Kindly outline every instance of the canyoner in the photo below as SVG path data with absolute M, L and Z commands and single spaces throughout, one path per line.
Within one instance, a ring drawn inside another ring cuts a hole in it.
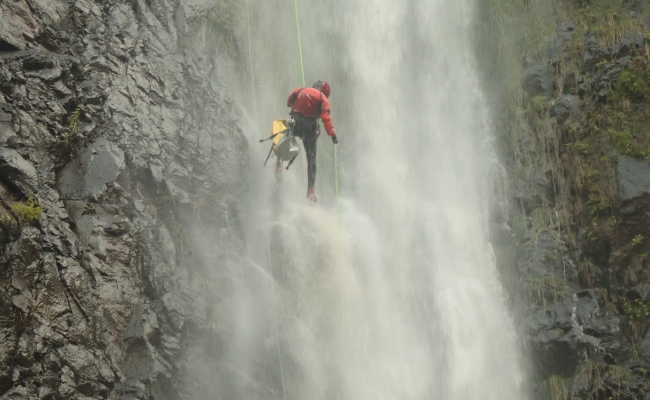
M 291 116 L 294 122 L 293 129 L 294 136 L 301 138 L 304 145 L 308 166 L 307 171 L 308 183 L 307 198 L 312 201 L 317 201 L 315 190 L 315 186 L 317 167 L 317 142 L 320 132 L 318 118 L 322 120 L 327 133 L 331 138 L 334 145 L 338 144 L 338 139 L 330 115 L 330 106 L 329 97 L 331 92 L 330 85 L 326 82 L 316 81 L 311 88 L 299 88 L 292 91 L 287 101 L 287 106 L 291 108 Z
M 276 173 L 280 173 L 283 169 L 288 170 L 299 155 L 299 149 L 296 138 L 302 139 L 305 150 L 307 165 L 307 198 L 313 202 L 317 202 L 315 187 L 317 168 L 317 141 L 320 134 L 318 119 L 322 120 L 326 131 L 335 146 L 339 143 L 331 117 L 331 110 L 329 98 L 331 94 L 331 85 L 326 81 L 317 80 L 310 88 L 305 87 L 305 73 L 302 40 L 299 17 L 298 1 L 294 0 L 295 21 L 300 73 L 303 87 L 294 89 L 289 95 L 286 105 L 291 108 L 289 120 L 273 120 L 272 136 L 259 141 L 262 142 L 272 140 L 272 144 L 263 165 L 267 164 L 272 153 L 276 155 Z M 334 147 L 335 192 L 338 197 L 338 183 L 336 147 Z M 287 163 L 286 168 L 284 168 L 283 162 Z
M 308 164 L 307 173 L 308 182 L 307 197 L 310 201 L 316 202 L 315 186 L 317 167 L 317 141 L 320 134 L 318 118 L 322 120 L 326 131 L 334 145 L 338 144 L 338 139 L 330 115 L 330 104 L 328 99 L 331 92 L 329 82 L 316 81 L 311 88 L 298 88 L 293 90 L 288 97 L 287 106 L 291 108 L 290 118 L 286 120 L 277 120 L 273 121 L 272 135 L 265 139 L 260 140 L 261 143 L 272 139 L 272 144 L 265 161 L 265 166 L 272 153 L 276 155 L 276 172 L 281 172 L 284 167 L 283 163 L 287 162 L 286 170 L 288 170 L 300 153 L 296 138 L 302 138 Z

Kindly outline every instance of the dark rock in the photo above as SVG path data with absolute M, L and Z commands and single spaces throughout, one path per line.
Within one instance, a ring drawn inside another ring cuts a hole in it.
M 640 33 L 628 33 L 620 40 L 616 44 L 613 50 L 614 55 L 619 58 L 621 57 L 628 56 L 633 53 L 637 52 L 643 48 L 645 44 L 644 36 Z
M 639 354 L 642 359 L 649 365 L 650 365 L 650 330 L 649 330 L 639 345 Z
M 46 82 L 53 82 L 57 80 L 61 77 L 62 73 L 62 69 L 56 67 L 55 68 L 43 69 L 36 71 L 27 73 L 26 76 L 33 77 L 40 79 Z
M 650 162 L 643 160 L 639 160 L 625 156 L 619 156 L 617 166 L 619 189 L 619 195 L 621 200 L 628 200 L 636 198 L 646 194 L 650 194 Z
M 11 43 L 7 41 L 0 39 L 0 53 L 4 53 L 13 52 L 19 51 L 20 49 Z
M 523 84 L 524 89 L 530 96 L 542 95 L 551 96 L 553 89 L 553 75 L 550 66 L 546 64 L 535 64 L 526 69 L 524 73 Z
M 575 114 L 580 109 L 581 103 L 579 96 L 569 95 L 564 95 L 557 100 L 550 108 L 550 116 L 557 119 L 561 123 L 565 122 L 570 116 Z
M 49 69 L 54 69 L 57 63 L 54 57 L 45 53 L 37 52 L 28 52 L 26 57 L 23 58 L 22 64 L 25 71 L 35 71 Z
M 105 139 L 101 138 L 84 150 L 78 159 L 75 160 L 63 169 L 59 182 L 59 187 L 62 193 L 66 198 L 81 199 L 98 195 L 106 190 L 106 185 L 115 181 L 125 167 L 125 163 L 124 152 L 118 147 Z
M 0 179 L 16 184 L 16 181 L 25 182 L 34 189 L 37 185 L 37 172 L 33 164 L 25 159 L 15 150 L 7 148 L 0 148 Z
M 585 66 L 588 70 L 593 70 L 594 68 L 599 62 L 604 60 L 609 57 L 609 52 L 607 48 L 603 45 L 601 43 L 598 38 L 595 34 L 590 33 L 586 35 L 585 44 L 585 49 L 583 59 Z
M 234 64 L 239 51 L 221 37 L 235 37 L 233 21 L 214 30 L 207 15 L 224 15 L 223 10 L 234 10 L 236 1 L 196 1 L 191 4 L 168 0 L 124 2 L 89 0 L 0 1 L 0 191 L 3 196 L 35 195 L 44 210 L 38 224 L 21 226 L 14 235 L 0 234 L 1 289 L 0 294 L 0 397 L 10 399 L 100 399 L 202 398 L 185 392 L 185 380 L 196 369 L 217 371 L 222 353 L 204 350 L 205 344 L 195 340 L 198 331 L 208 331 L 204 304 L 214 297 L 214 288 L 204 283 L 217 280 L 223 265 L 231 256 L 224 249 L 243 248 L 238 205 L 247 175 L 246 141 L 239 126 L 237 106 L 227 98 L 226 63 Z M 199 259 L 195 237 L 216 237 L 215 258 Z M 188 361 L 188 354 L 205 354 L 198 364 Z M 78 108 L 83 110 L 77 124 L 73 117 Z M 197 32 L 209 32 L 197 41 Z

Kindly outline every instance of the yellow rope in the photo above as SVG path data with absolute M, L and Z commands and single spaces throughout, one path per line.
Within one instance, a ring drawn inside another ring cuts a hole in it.
M 337 149 L 337 145 L 333 146 L 334 161 L 334 165 L 335 185 L 335 194 L 337 199 L 338 199 L 340 190 L 339 187 L 339 177 L 338 170 Z
M 247 14 L 247 37 L 249 69 L 250 85 L 250 95 L 253 101 L 253 109 L 254 117 L 257 118 L 259 109 L 258 104 L 257 96 L 255 96 L 256 82 L 255 76 L 254 55 L 252 40 L 251 17 L 251 6 L 250 4 L 251 0 L 247 0 L 246 4 Z
M 297 39 L 298 43 L 299 61 L 300 72 L 302 80 L 302 84 L 303 88 L 306 84 L 304 63 L 303 52 L 302 38 L 301 34 L 299 13 L 298 0 L 294 0 L 294 9 L 296 29 Z

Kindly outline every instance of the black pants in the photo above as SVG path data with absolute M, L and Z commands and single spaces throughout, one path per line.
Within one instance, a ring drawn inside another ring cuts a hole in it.
M 291 113 L 295 120 L 294 135 L 301 138 L 303 142 L 306 154 L 308 166 L 308 188 L 310 189 L 314 187 L 316 179 L 317 165 L 316 161 L 317 157 L 317 140 L 320 133 L 317 119 L 305 117 L 297 113 Z

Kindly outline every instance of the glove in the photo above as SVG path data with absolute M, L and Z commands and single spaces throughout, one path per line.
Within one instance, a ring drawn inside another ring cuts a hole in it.
M 331 137 L 333 144 L 338 144 L 338 140 L 336 135 L 332 136 Z

